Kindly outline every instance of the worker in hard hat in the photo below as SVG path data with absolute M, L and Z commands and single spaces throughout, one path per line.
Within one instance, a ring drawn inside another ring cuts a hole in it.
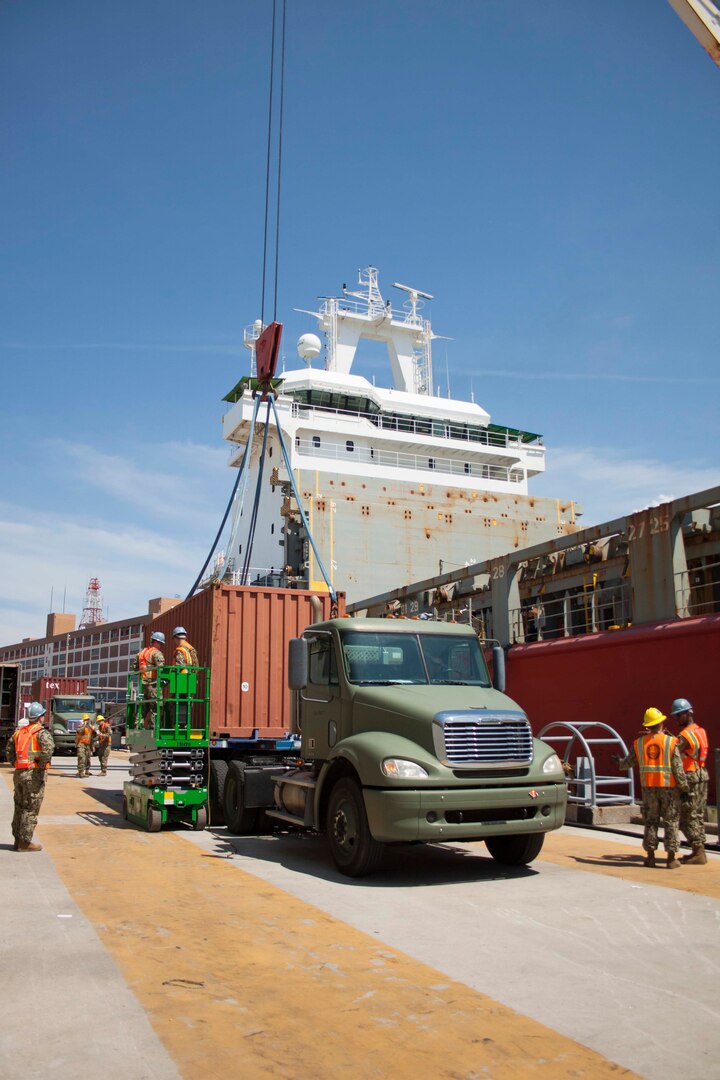
M 174 662 L 175 665 L 182 668 L 193 667 L 197 667 L 199 663 L 197 653 L 195 649 L 187 640 L 187 630 L 182 626 L 177 626 L 173 632 Z
M 96 718 L 96 742 L 97 754 L 101 771 L 100 775 L 106 775 L 111 744 L 112 734 L 112 728 L 110 723 L 102 714 L 98 714 Z
M 157 707 L 157 669 L 165 665 L 165 658 L 159 646 L 165 645 L 165 635 L 160 631 L 155 631 L 151 633 L 150 644 L 139 651 L 134 662 L 134 670 L 141 673 L 140 683 L 144 729 L 154 730 Z
M 81 722 L 75 733 L 75 738 L 77 758 L 77 776 L 81 778 L 86 777 L 90 775 L 90 770 L 92 747 L 95 736 L 95 730 L 91 722 L 89 713 L 84 713 Z
M 645 711 L 641 732 L 626 757 L 619 759 L 619 767 L 626 770 L 636 765 L 639 770 L 642 790 L 644 823 L 643 847 L 646 853 L 644 864 L 650 868 L 656 865 L 655 853 L 659 844 L 658 827 L 663 826 L 668 869 L 676 869 L 681 865 L 677 857 L 680 843 L 679 826 L 681 800 L 689 800 L 689 786 L 683 767 L 677 738 L 665 731 L 664 723 L 667 718 L 658 708 L 650 707 Z
M 33 701 L 28 708 L 26 724 L 20 723 L 7 744 L 7 760 L 14 769 L 14 813 L 12 824 L 15 852 L 34 852 L 42 850 L 42 845 L 31 842 L 44 796 L 47 772 L 54 750 L 54 740 L 48 729 L 44 726 L 47 718 L 46 709 L 41 703 Z
M 680 828 L 692 849 L 692 853 L 681 858 L 683 863 L 703 865 L 707 863 L 705 821 L 709 777 L 706 765 L 708 754 L 708 739 L 706 731 L 695 722 L 692 706 L 686 698 L 678 698 L 673 701 L 670 716 L 678 722 L 679 749 L 691 797 L 680 805 Z

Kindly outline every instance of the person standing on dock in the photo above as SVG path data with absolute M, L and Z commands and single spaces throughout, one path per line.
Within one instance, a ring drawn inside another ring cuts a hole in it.
M 111 725 L 102 714 L 98 714 L 96 718 L 96 739 L 97 753 L 102 775 L 106 776 L 112 735 L 112 729 Z
M 680 728 L 678 735 L 680 751 L 691 797 L 681 805 L 680 818 L 680 828 L 692 848 L 692 853 L 681 858 L 684 864 L 707 864 L 705 821 L 709 777 L 706 767 L 708 752 L 708 739 L 706 731 L 695 722 L 691 704 L 687 699 L 679 698 L 673 701 L 670 715 L 678 721 Z
M 174 660 L 175 666 L 182 667 L 195 667 L 199 666 L 197 653 L 195 649 L 187 640 L 187 630 L 182 626 L 177 626 L 173 632 Z
M 649 707 L 644 714 L 643 731 L 634 742 L 632 748 L 626 757 L 618 760 L 621 770 L 638 766 L 642 788 L 644 827 L 643 847 L 646 852 L 645 865 L 652 868 L 656 865 L 655 852 L 659 844 L 658 831 L 661 824 L 664 829 L 664 842 L 667 853 L 667 868 L 676 869 L 681 865 L 677 858 L 680 842 L 679 835 L 680 803 L 689 799 L 689 786 L 683 767 L 679 749 L 679 740 L 665 731 L 664 723 L 667 718 L 658 708 Z
M 91 762 L 92 746 L 95 736 L 95 729 L 91 723 L 89 714 L 85 713 L 82 717 L 82 722 L 79 728 L 76 730 L 75 737 L 77 757 L 77 776 L 81 778 L 90 775 L 90 766 Z
M 140 685 L 142 701 L 143 723 L 144 729 L 154 730 L 157 707 L 157 669 L 165 665 L 165 658 L 159 646 L 165 644 L 165 636 L 161 631 L 156 631 L 151 634 L 151 643 L 139 651 L 134 662 L 134 670 L 141 673 Z
M 12 824 L 15 851 L 32 852 L 42 850 L 42 845 L 31 842 L 44 796 L 47 772 L 55 747 L 53 737 L 44 725 L 45 707 L 37 702 L 31 702 L 28 711 L 28 723 L 18 727 L 8 742 L 7 759 L 14 768 L 14 814 Z

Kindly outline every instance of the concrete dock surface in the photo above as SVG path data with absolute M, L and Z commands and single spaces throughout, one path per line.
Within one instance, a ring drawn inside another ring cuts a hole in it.
M 177 825 L 152 836 L 123 821 L 120 812 L 128 756 L 113 751 L 108 777 L 76 778 L 74 758 L 54 758 L 35 839 L 45 847 L 39 854 L 12 851 L 12 771 L 2 765 L 0 784 L 0 893 L 4 914 L 0 937 L 6 1016 L 0 1032 L 0 1078 L 98 1078 L 330 1078 L 344 1072 L 358 1078 L 448 1077 L 454 1080 L 640 1076 L 652 1080 L 709 1080 L 720 1075 L 720 1010 L 716 991 L 720 969 L 720 855 L 712 853 L 706 866 L 644 868 L 639 837 L 568 827 L 548 835 L 542 854 L 530 868 L 501 868 L 480 843 L 389 848 L 384 867 L 373 877 L 353 882 L 336 873 L 323 837 L 287 832 L 257 837 L 232 837 L 220 826 L 199 833 Z

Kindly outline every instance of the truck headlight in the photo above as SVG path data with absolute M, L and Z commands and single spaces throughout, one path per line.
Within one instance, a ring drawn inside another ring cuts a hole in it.
M 429 774 L 423 767 L 416 763 L 408 760 L 402 759 L 390 758 L 383 760 L 381 768 L 385 776 L 392 778 L 414 779 L 427 778 Z
M 564 775 L 561 762 L 557 754 L 553 752 L 543 764 L 542 772 L 546 775 L 554 773 L 558 773 Z

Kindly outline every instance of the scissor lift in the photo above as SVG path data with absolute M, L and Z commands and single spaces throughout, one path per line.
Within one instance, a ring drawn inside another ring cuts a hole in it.
M 123 784 L 123 817 L 151 832 L 156 832 L 169 822 L 183 822 L 198 830 L 205 829 L 208 820 L 209 668 L 164 666 L 156 670 L 157 699 L 142 695 L 146 684 L 141 673 L 131 673 L 128 679 L 128 695 L 126 719 L 126 741 L 129 747 L 132 779 Z

